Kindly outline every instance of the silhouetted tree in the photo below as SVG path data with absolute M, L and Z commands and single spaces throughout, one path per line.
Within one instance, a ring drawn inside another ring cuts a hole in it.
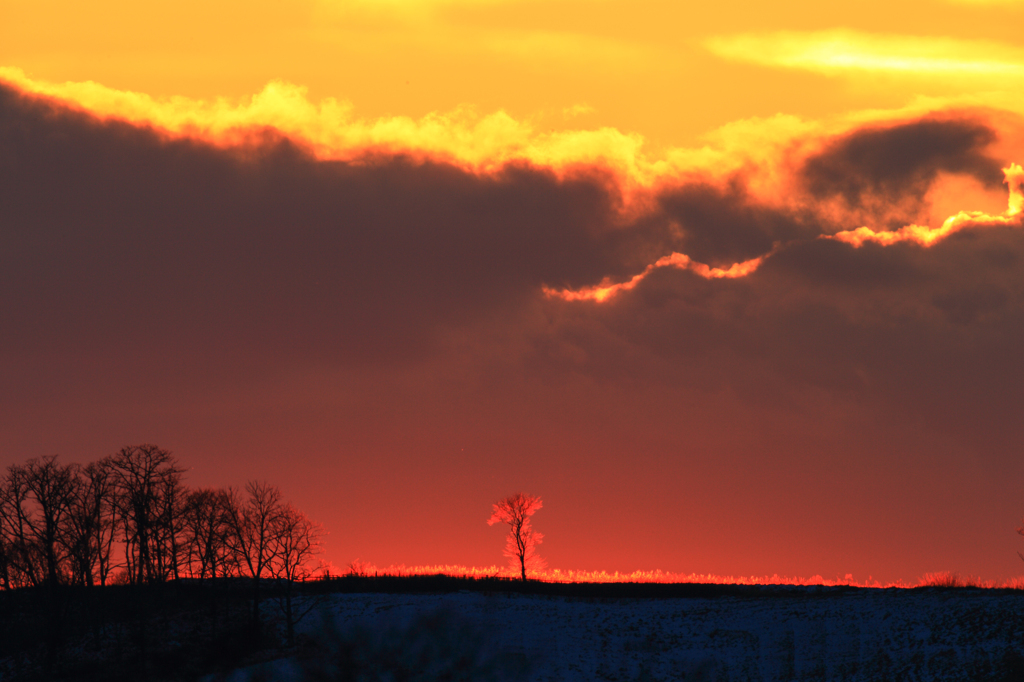
M 1018 533 L 1019 534 L 1023 536 L 1024 536 L 1024 523 L 1022 523 L 1022 525 L 1016 529 Z M 1018 555 L 1023 561 L 1024 559 L 1024 554 L 1022 554 L 1019 550 L 1018 553 L 1017 551 Z
M 6 532 L 6 525 L 5 521 L 3 500 L 5 491 L 5 482 L 0 478 L 0 589 L 9 591 L 12 587 L 12 567 L 11 563 L 13 548 L 11 541 Z
M 190 577 L 202 579 L 226 575 L 237 565 L 232 554 L 232 522 L 234 518 L 234 499 L 229 491 L 221 489 L 199 489 L 188 493 L 183 510 L 185 566 Z
M 542 501 L 540 497 L 522 493 L 518 493 L 501 500 L 493 506 L 493 512 L 487 524 L 506 523 L 510 527 L 504 554 L 514 566 L 519 565 L 523 582 L 527 579 L 527 568 L 538 569 L 543 568 L 546 563 L 536 554 L 535 547 L 542 542 L 543 535 L 533 531 L 529 517 L 542 507 Z
M 246 496 L 242 502 L 233 505 L 232 529 L 233 548 L 242 572 L 253 580 L 253 623 L 257 628 L 260 624 L 260 596 L 261 580 L 269 571 L 279 549 L 273 538 L 283 510 L 282 496 L 278 488 L 261 481 L 251 481 L 246 486 Z
M 37 459 L 31 459 L 23 466 L 14 465 L 9 469 L 11 477 L 18 480 L 22 496 L 16 510 L 21 517 L 21 527 L 27 541 L 36 547 L 35 555 L 42 559 L 42 583 L 50 585 L 58 585 L 66 578 L 65 563 L 69 543 L 65 533 L 67 518 L 71 513 L 78 492 L 79 482 L 77 467 L 73 465 L 60 465 L 55 455 Z
M 180 575 L 180 567 L 183 560 L 184 540 L 184 509 L 187 498 L 187 491 L 182 483 L 180 475 L 169 476 L 165 475 L 159 479 L 159 510 L 153 536 L 153 555 L 156 575 L 161 579 L 178 579 Z
M 105 585 L 112 567 L 111 558 L 116 529 L 115 506 L 115 488 L 112 470 L 107 461 L 90 463 L 78 470 L 79 481 L 70 511 L 65 520 L 65 536 L 74 582 L 85 585 L 93 585 L 98 581 L 100 585 Z
M 175 506 L 181 498 L 181 469 L 168 451 L 149 444 L 126 447 L 107 461 L 113 472 L 117 490 L 115 498 L 125 549 L 126 568 L 129 582 L 138 583 L 165 580 L 171 572 L 178 569 L 170 565 L 176 557 L 177 542 L 174 512 Z
M 320 525 L 310 520 L 300 511 L 290 504 L 285 504 L 277 516 L 272 538 L 274 559 L 270 567 L 270 575 L 282 582 L 283 597 L 280 601 L 285 619 L 288 646 L 294 645 L 294 626 L 315 607 L 317 600 L 313 600 L 300 609 L 296 608 L 293 598 L 293 588 L 295 582 L 307 579 L 311 573 L 310 563 L 320 550 L 320 541 L 324 532 Z
M 4 578 L 6 586 L 10 588 L 41 584 L 42 579 L 38 548 L 31 538 L 29 527 L 29 512 L 27 508 L 30 493 L 27 486 L 24 467 L 11 466 L 0 480 L 0 540 L 3 544 L 4 558 Z

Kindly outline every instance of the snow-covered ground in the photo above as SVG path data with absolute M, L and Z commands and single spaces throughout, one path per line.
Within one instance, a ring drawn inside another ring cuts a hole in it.
M 335 594 L 326 599 L 321 617 L 311 613 L 299 630 L 327 641 L 328 650 L 388 658 L 413 648 L 422 656 L 459 656 L 482 662 L 483 678 L 566 681 L 617 680 L 962 680 L 991 679 L 1024 680 L 1024 593 L 968 589 L 850 589 L 796 587 L 752 589 L 747 594 L 696 598 L 596 599 L 460 592 L 449 594 Z M 293 659 L 236 672 L 232 679 L 305 679 L 308 673 Z

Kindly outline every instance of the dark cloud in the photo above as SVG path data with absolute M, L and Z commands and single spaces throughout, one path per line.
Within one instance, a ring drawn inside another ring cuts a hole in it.
M 358 164 L 317 161 L 289 141 L 271 136 L 252 148 L 224 151 L 191 140 L 166 140 L 154 132 L 115 122 L 104 123 L 0 88 L 0 196 L 5 220 L 0 266 L 4 315 L 28 344 L 106 344 L 112 339 L 146 343 L 204 344 L 209 340 L 279 352 L 392 357 L 422 346 L 436 324 L 463 320 L 482 310 L 537 296 L 541 285 L 582 286 L 608 275 L 627 276 L 635 234 L 614 227 L 613 198 L 600 178 L 559 181 L 545 171 L 513 166 L 494 177 L 479 177 L 440 163 L 416 163 L 400 157 L 374 159 Z
M 908 242 L 887 247 L 871 244 L 858 248 L 837 241 L 816 239 L 792 244 L 770 258 L 751 276 L 730 280 L 707 280 L 692 272 L 666 268 L 655 271 L 635 288 L 602 305 L 568 304 L 558 327 L 543 337 L 544 367 L 549 374 L 562 365 L 618 385 L 649 382 L 686 386 L 710 397 L 723 392 L 768 410 L 785 405 L 804 411 L 808 395 L 827 395 L 876 411 L 880 430 L 896 424 L 921 424 L 960 443 L 991 446 L 990 454 L 1003 451 L 1024 427 L 1007 415 L 1024 407 L 1024 366 L 1017 359 L 1017 342 L 1024 334 L 1024 281 L 1019 268 L 1024 256 L 1024 236 L 1017 228 L 991 228 L 954 236 L 928 249 Z M 575 353 L 567 353 L 551 339 L 570 340 Z
M 920 277 L 915 260 L 910 255 L 920 250 L 920 245 L 904 243 L 886 247 L 870 242 L 858 249 L 844 243 L 832 240 L 815 239 L 793 245 L 770 258 L 762 267 L 767 274 L 782 273 L 798 276 L 811 286 L 840 286 L 845 288 L 886 289 L 911 283 Z
M 950 321 L 959 324 L 970 324 L 977 321 L 984 316 L 997 313 L 1006 306 L 1008 299 L 1007 293 L 999 288 L 986 288 L 935 294 L 932 298 L 934 305 L 945 313 Z
M 890 377 L 917 368 L 917 379 L 890 383 L 891 399 L 911 404 L 915 385 L 935 384 L 931 367 L 948 359 L 927 356 L 929 334 L 1015 334 L 1022 244 L 1011 229 L 959 235 L 930 250 L 911 244 L 855 247 L 814 237 L 826 230 L 807 214 L 757 204 L 737 177 L 723 189 L 697 182 L 665 190 L 653 211 L 623 226 L 612 187 L 599 173 L 561 181 L 543 170 L 513 166 L 494 176 L 478 176 L 446 164 L 383 156 L 354 163 L 319 161 L 288 140 L 272 135 L 246 148 L 226 150 L 118 122 L 101 122 L 79 113 L 0 89 L 0 193 L 5 223 L 0 246 L 0 311 L 7 322 L 0 346 L 8 354 L 115 358 L 180 366 L 261 368 L 304 363 L 398 362 L 429 357 L 440 335 L 456 333 L 478 340 L 522 336 L 522 363 L 556 375 L 563 366 L 617 382 L 641 370 L 644 357 L 683 363 L 676 380 L 693 385 L 745 386 L 740 393 L 768 395 L 779 382 L 868 396 Z M 940 170 L 971 172 L 991 182 L 992 162 L 980 153 L 995 133 L 978 122 L 929 120 L 851 133 L 805 164 L 802 172 L 815 192 L 849 195 L 916 193 Z M 779 241 L 788 244 L 751 277 L 709 281 L 691 272 L 662 268 L 635 289 L 605 304 L 542 302 L 540 287 L 588 287 L 608 277 L 621 282 L 661 256 L 677 250 L 716 266 L 763 255 Z M 548 323 L 528 316 L 538 305 L 548 310 Z M 904 360 L 910 338 L 923 347 Z M 979 361 L 962 356 L 960 367 Z
M 802 179 L 810 194 L 816 199 L 840 196 L 850 207 L 875 209 L 883 219 L 896 207 L 911 209 L 920 201 L 939 172 L 968 174 L 989 187 L 997 187 L 1002 183 L 1001 162 L 986 155 L 985 151 L 997 138 L 996 132 L 982 121 L 966 118 L 925 118 L 920 120 L 887 127 L 872 127 L 856 130 L 828 144 L 822 152 L 807 159 L 802 167 Z
M 725 266 L 759 256 L 772 250 L 774 244 L 802 237 L 816 236 L 821 230 L 805 216 L 795 214 L 757 204 L 749 196 L 740 178 L 735 178 L 725 189 L 705 184 L 691 184 L 665 192 L 660 198 L 660 206 L 666 217 L 679 226 L 681 233 L 676 250 L 683 252 L 698 261 L 717 266 Z

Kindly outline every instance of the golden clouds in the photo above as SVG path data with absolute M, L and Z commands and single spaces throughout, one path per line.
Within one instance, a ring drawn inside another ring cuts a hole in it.
M 1009 31 L 990 19 L 996 9 L 935 2 L 927 7 L 927 23 L 913 21 L 921 11 L 902 3 L 863 2 L 852 20 L 847 8 L 793 0 L 777 3 L 682 3 L 660 0 L 630 4 L 623 0 L 339 0 L 240 1 L 127 3 L 122 0 L 102 0 L 86 5 L 59 0 L 29 3 L 0 0 L 0 62 L 52 82 L 94 80 L 122 90 L 209 100 L 243 97 L 273 80 L 307 86 L 315 101 L 330 98 L 353 102 L 367 119 L 404 116 L 416 121 L 432 112 L 451 112 L 468 105 L 486 112 L 503 111 L 541 131 L 569 129 L 560 112 L 585 102 L 592 107 L 585 126 L 637 133 L 660 150 L 693 145 L 701 134 L 736 120 L 782 113 L 818 120 L 864 109 L 899 107 L 919 92 L 906 90 L 907 78 L 927 80 L 932 96 L 1017 87 L 1024 62 Z M 813 73 L 860 77 L 857 90 L 840 83 L 823 86 Z M 900 80 L 881 88 L 881 73 Z M 906 36 L 918 29 L 934 37 Z M 750 64 L 782 67 L 766 71 Z M 836 31 L 835 26 L 851 26 L 858 30 Z
M 868 227 L 861 227 L 821 237 L 847 243 L 858 248 L 868 241 L 887 246 L 906 241 L 913 242 L 925 247 L 929 247 L 962 230 L 998 226 L 1021 227 L 1020 214 L 1024 205 L 1024 192 L 1021 187 L 1024 182 L 1024 169 L 1018 164 L 1012 163 L 1003 170 L 1009 191 L 1008 208 L 1002 215 L 989 215 L 980 211 L 961 211 L 945 220 L 940 227 L 934 228 L 912 224 L 893 231 L 874 230 Z
M 841 30 L 814 32 L 783 32 L 712 37 L 704 43 L 714 53 L 723 58 L 774 67 L 808 70 L 828 75 L 844 75 L 867 72 L 921 78 L 968 79 L 966 84 L 975 90 L 980 86 L 1008 88 L 1024 80 L 1024 50 L 1007 44 L 987 41 L 971 41 L 940 37 L 875 34 Z
M 1003 6 L 1003 7 L 1024 5 L 1024 0 L 945 0 L 953 4 L 981 6 Z
M 998 167 L 986 154 L 997 135 L 984 123 L 985 113 L 946 112 L 909 120 L 903 111 L 886 123 L 881 113 L 822 124 L 784 115 L 736 122 L 707 137 L 708 145 L 700 149 L 672 149 L 657 159 L 645 152 L 643 137 L 613 129 L 540 131 L 528 120 L 519 120 L 502 111 L 482 115 L 469 108 L 417 117 L 356 118 L 351 104 L 328 97 L 313 103 L 304 88 L 276 80 L 246 100 L 163 98 L 109 88 L 94 82 L 53 84 L 31 79 L 18 69 L 0 68 L 0 78 L 27 93 L 63 100 L 96 116 L 153 128 L 165 136 L 196 139 L 223 148 L 252 146 L 281 135 L 288 138 L 318 159 L 370 164 L 383 157 L 447 163 L 478 175 L 499 174 L 512 165 L 527 166 L 558 178 L 586 176 L 600 179 L 620 202 L 623 226 L 635 219 L 664 221 L 669 241 L 641 261 L 633 276 L 604 277 L 598 284 L 574 288 L 539 286 L 547 298 L 601 302 L 636 288 L 654 271 L 667 268 L 687 271 L 707 280 L 734 279 L 751 275 L 772 255 L 794 244 L 825 238 L 858 247 L 870 241 L 885 246 L 908 241 L 928 247 L 961 230 L 987 226 L 1019 226 L 1024 197 L 1021 188 L 1024 171 L 1015 163 L 1002 170 L 1010 190 L 1009 208 L 1004 215 L 991 215 L 964 205 L 935 229 L 915 222 L 892 229 L 899 212 L 874 209 L 920 204 L 940 173 L 983 180 L 991 190 Z M 675 248 L 677 241 L 705 251 Z M 876 225 L 860 222 L 873 214 Z
M 53 83 L 31 78 L 18 68 L 0 67 L 0 82 L 7 82 L 27 93 L 56 99 L 103 119 L 115 119 L 156 129 L 166 136 L 195 138 L 222 148 L 259 142 L 267 133 L 284 135 L 320 159 L 356 161 L 387 153 L 450 163 L 475 173 L 497 172 L 509 164 L 523 163 L 547 169 L 560 176 L 577 171 L 596 171 L 614 180 L 621 197 L 628 203 L 641 191 L 679 182 L 690 175 L 725 178 L 741 169 L 760 168 L 762 172 L 749 174 L 750 188 L 767 197 L 778 188 L 777 165 L 787 145 L 821 127 L 790 116 L 738 121 L 708 135 L 703 148 L 671 148 L 659 157 L 647 153 L 643 136 L 611 128 L 543 130 L 531 119 L 517 119 L 503 110 L 481 113 L 471 106 L 417 117 L 406 116 L 358 117 L 351 102 L 328 97 L 313 102 L 305 88 L 282 81 L 270 82 L 254 95 L 238 98 L 153 97 L 149 94 L 111 88 L 93 81 Z M 590 106 L 580 105 L 559 112 L 566 122 L 592 111 Z
M 962 211 L 946 219 L 941 226 L 934 228 L 913 224 L 892 231 L 878 230 L 863 226 L 829 235 L 820 235 L 819 239 L 828 239 L 843 242 L 858 249 L 869 241 L 886 247 L 903 242 L 912 242 L 924 247 L 929 247 L 962 230 L 992 227 L 1022 227 L 1021 213 L 1024 208 L 1024 168 L 1020 165 L 1012 163 L 1002 170 L 1009 190 L 1008 209 L 1001 215 L 990 215 L 980 211 Z M 706 279 L 740 278 L 754 273 L 765 260 L 786 246 L 777 242 L 771 251 L 761 256 L 732 264 L 727 268 L 712 267 L 695 261 L 685 254 L 674 253 L 659 259 L 637 275 L 624 282 L 614 284 L 608 277 L 598 285 L 575 290 L 567 289 L 559 290 L 543 287 L 544 294 L 550 298 L 559 298 L 566 301 L 592 301 L 603 303 L 619 293 L 632 290 L 655 270 L 667 267 L 690 271 Z
M 527 162 L 565 172 L 577 165 L 596 164 L 633 182 L 652 177 L 658 171 L 639 154 L 643 138 L 608 129 L 538 133 L 528 121 L 519 121 L 501 111 L 481 116 L 469 107 L 443 114 L 435 112 L 417 119 L 400 115 L 369 120 L 354 118 L 352 104 L 327 97 L 315 104 L 308 99 L 306 89 L 284 82 L 271 82 L 247 101 L 203 100 L 182 97 L 156 98 L 140 93 L 117 90 L 92 82 L 54 84 L 33 80 L 17 69 L 0 67 L 0 79 L 30 93 L 56 98 L 78 106 L 101 118 L 113 118 L 156 128 L 170 135 L 195 137 L 220 146 L 244 144 L 270 128 L 307 147 L 320 159 L 355 160 L 381 153 L 396 154 L 447 161 L 477 172 L 494 171 L 511 162 Z
M 1011 163 L 1009 167 L 1003 169 L 1010 194 L 1008 204 L 1007 215 L 1014 216 L 1020 213 L 1024 208 L 1024 168 L 1017 164 Z

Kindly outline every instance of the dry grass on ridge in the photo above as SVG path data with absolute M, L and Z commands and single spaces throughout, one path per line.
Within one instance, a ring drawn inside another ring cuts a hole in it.
M 627 573 L 601 571 L 547 569 L 531 572 L 530 577 L 544 582 L 581 583 L 686 583 L 728 585 L 774 585 L 888 588 L 943 587 L 954 588 L 1009 589 L 1024 589 L 1024 575 L 999 582 L 948 571 L 926 573 L 915 584 L 900 581 L 885 583 L 872 579 L 857 581 L 850 575 L 829 580 L 817 574 L 808 578 L 776 575 L 766 576 L 722 576 L 711 574 L 689 574 L 665 572 L 659 570 L 645 571 L 640 570 Z M 506 567 L 472 567 L 453 565 L 410 566 L 396 565 L 380 568 L 372 564 L 356 560 L 350 564 L 344 573 L 366 576 L 405 576 L 446 575 L 454 577 L 489 578 L 497 577 L 516 578 L 518 572 Z M 337 575 L 340 573 L 327 570 L 326 575 Z

